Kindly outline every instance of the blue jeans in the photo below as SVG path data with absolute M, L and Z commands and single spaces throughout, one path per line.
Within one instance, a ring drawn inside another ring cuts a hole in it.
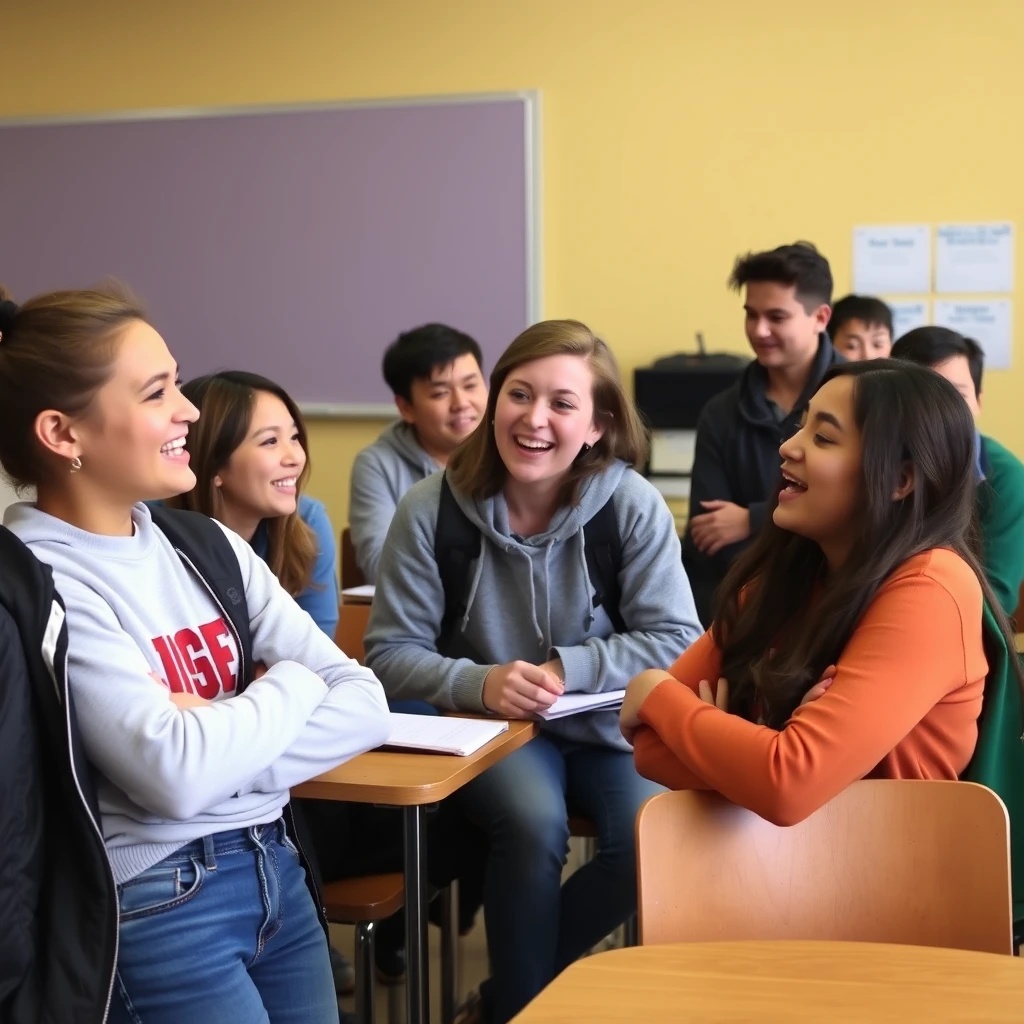
M 492 972 L 485 1001 L 495 1022 L 505 1022 L 515 1015 L 560 972 L 636 912 L 637 888 L 634 824 L 640 805 L 663 788 L 637 775 L 631 753 L 566 740 L 544 733 L 486 771 L 455 794 L 467 816 L 488 834 L 490 849 L 484 891 L 484 912 Z M 598 832 L 598 855 L 561 884 L 561 876 L 568 852 L 570 811 L 593 820 Z
M 191 842 L 118 888 L 120 907 L 120 942 L 117 973 L 109 1019 L 110 1023 L 181 1024 L 186 1021 L 242 1024 L 337 1024 L 339 1017 L 325 935 L 308 890 L 303 867 L 280 822 L 221 833 Z

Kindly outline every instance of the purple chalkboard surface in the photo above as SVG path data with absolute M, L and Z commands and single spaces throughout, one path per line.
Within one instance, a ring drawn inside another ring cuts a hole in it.
M 536 96 L 527 93 L 294 108 L 151 113 L 57 121 L 0 123 L 0 279 L 21 299 L 52 288 L 85 286 L 114 275 L 142 296 L 187 378 L 228 366 L 252 370 L 277 380 L 312 411 L 360 415 L 392 400 L 379 374 L 382 350 L 400 331 L 430 320 L 446 321 L 475 335 L 483 346 L 488 372 L 498 354 L 539 312 L 535 175 Z

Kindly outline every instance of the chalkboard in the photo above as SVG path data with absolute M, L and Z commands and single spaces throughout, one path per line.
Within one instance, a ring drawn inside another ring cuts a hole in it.
M 119 278 L 140 295 L 187 378 L 221 368 L 245 368 L 273 378 L 314 414 L 367 415 L 394 408 L 380 372 L 382 350 L 399 332 L 428 321 L 445 321 L 475 336 L 484 348 L 486 369 L 519 331 L 538 318 L 537 96 L 526 93 L 280 108 L 148 112 L 72 119 L 0 122 L 0 278 L 20 299 L 54 288 L 89 286 L 106 277 Z

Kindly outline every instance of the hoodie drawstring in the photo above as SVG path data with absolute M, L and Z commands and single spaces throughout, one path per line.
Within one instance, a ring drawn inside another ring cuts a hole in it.
M 505 552 L 522 555 L 526 562 L 529 583 L 531 620 L 538 643 L 542 645 L 549 643 L 552 636 L 551 611 L 554 595 L 552 590 L 550 574 L 550 557 L 556 541 L 553 537 L 545 544 L 543 570 L 547 582 L 546 633 L 539 621 L 538 598 L 532 560 L 528 552 L 513 545 L 506 545 Z M 585 529 L 582 525 L 574 535 L 577 541 L 580 568 L 584 583 L 583 591 L 587 596 L 584 629 L 589 630 L 594 620 L 593 595 L 586 555 Z M 488 543 L 485 539 L 481 544 L 480 554 L 477 558 L 464 613 L 459 629 L 465 633 L 482 578 Z
M 485 538 L 481 538 L 480 550 L 467 599 L 465 612 L 460 625 L 460 632 L 465 632 L 467 627 L 471 610 L 480 586 L 488 544 Z

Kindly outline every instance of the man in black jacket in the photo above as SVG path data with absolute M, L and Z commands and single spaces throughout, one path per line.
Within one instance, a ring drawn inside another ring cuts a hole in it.
M 690 516 L 683 547 L 683 558 L 702 623 L 710 627 L 713 595 L 731 563 L 765 521 L 770 497 L 780 478 L 779 445 L 796 431 L 809 399 L 830 366 L 844 360 L 836 353 L 825 331 L 831 313 L 832 277 L 828 262 L 810 243 L 801 242 L 737 258 L 729 283 L 737 291 L 744 290 L 745 331 L 756 358 L 734 385 L 707 403 L 698 422 L 690 495 Z

